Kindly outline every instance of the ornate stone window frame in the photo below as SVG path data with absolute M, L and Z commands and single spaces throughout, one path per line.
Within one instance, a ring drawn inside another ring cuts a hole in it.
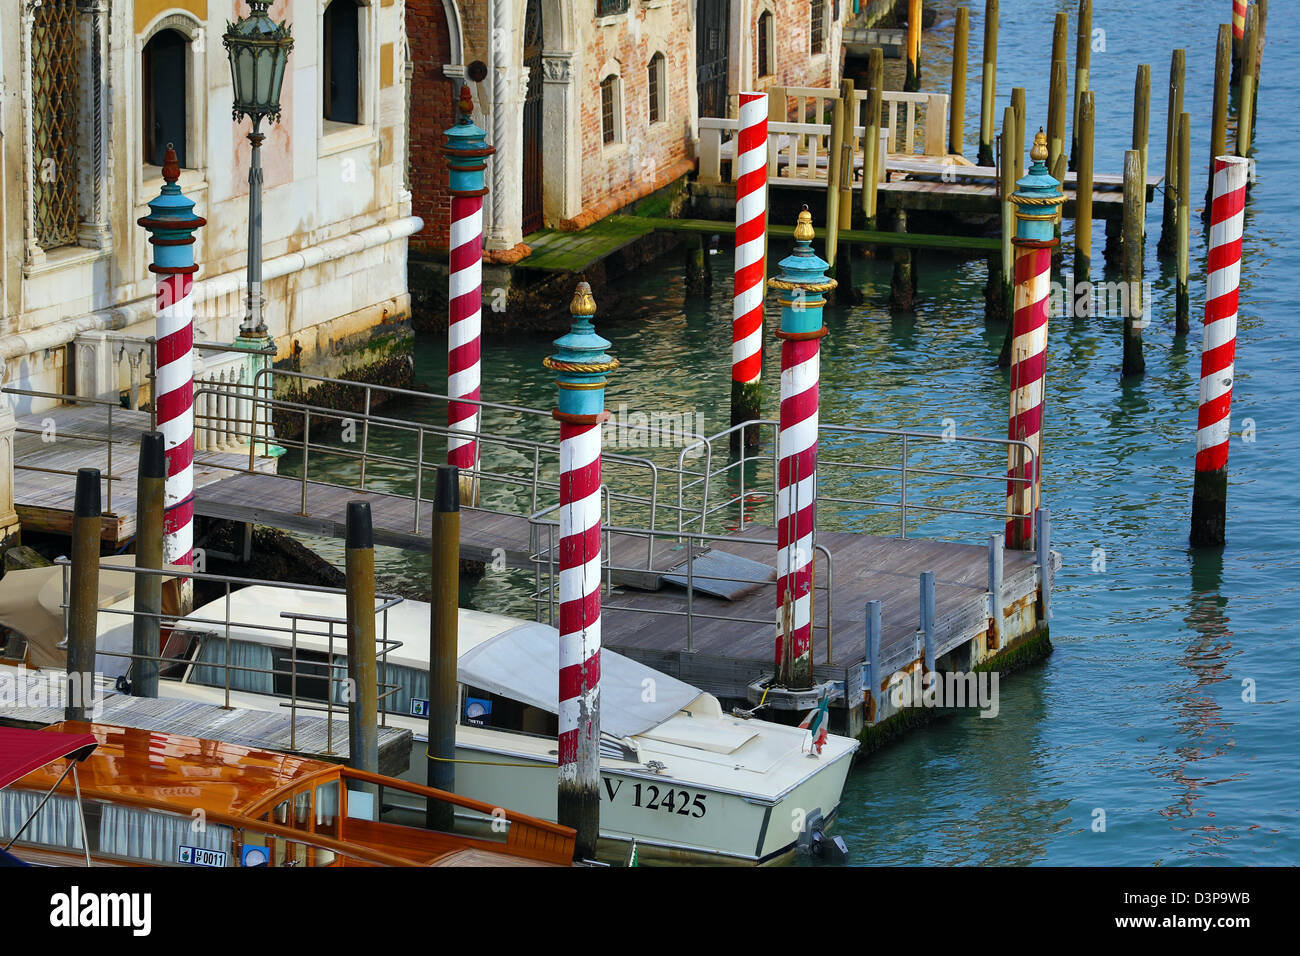
M 203 22 L 187 11 L 170 10 L 162 13 L 134 37 L 134 55 L 129 76 L 133 93 L 128 110 L 127 152 L 134 170 L 134 205 L 141 206 L 158 193 L 163 184 L 161 167 L 148 164 L 143 159 L 143 117 L 138 107 L 144 86 L 142 65 L 145 45 L 162 30 L 174 30 L 187 38 L 186 67 L 186 167 L 182 170 L 179 184 L 186 195 L 204 191 L 207 187 L 207 160 L 208 56 L 214 39 Z M 218 44 L 216 56 L 225 54 Z
M 35 224 L 34 133 L 32 122 L 34 93 L 32 75 L 33 27 L 40 0 L 25 0 L 22 10 L 20 37 L 22 75 L 20 92 L 23 116 L 23 179 L 24 237 L 23 274 L 28 277 L 101 259 L 111 253 L 112 241 L 108 210 L 110 185 L 109 124 L 109 0 L 76 0 L 77 30 L 82 82 L 79 94 L 77 169 L 78 236 L 75 243 L 43 250 L 37 243 Z
M 327 7 L 337 0 L 318 0 L 316 19 L 316 112 L 318 157 L 323 157 L 359 147 L 379 143 L 379 73 L 381 26 L 379 22 L 381 4 L 373 0 L 353 0 L 358 8 L 358 56 L 359 60 L 358 123 L 354 125 L 325 120 L 323 99 L 324 65 L 324 15 Z

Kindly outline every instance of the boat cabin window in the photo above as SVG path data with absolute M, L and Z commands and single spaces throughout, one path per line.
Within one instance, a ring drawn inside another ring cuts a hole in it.
M 74 798 L 52 795 L 23 831 L 18 842 L 62 849 L 82 850 L 81 823 Z M 40 804 L 44 793 L 8 788 L 0 792 L 0 846 L 10 841 Z
M 336 838 L 339 834 L 339 785 L 336 781 L 316 787 L 315 800 L 316 831 Z
M 467 687 L 462 703 L 460 722 L 465 725 L 486 727 L 555 738 L 558 734 L 558 719 L 556 715 L 514 699 L 490 693 L 480 688 Z
M 233 690 L 270 694 L 276 689 L 270 671 L 273 665 L 273 650 L 269 646 L 243 641 L 230 641 L 230 667 L 226 666 L 227 645 L 223 636 L 207 636 L 202 639 L 189 679 L 191 683 L 225 688 L 229 668 L 229 686 Z

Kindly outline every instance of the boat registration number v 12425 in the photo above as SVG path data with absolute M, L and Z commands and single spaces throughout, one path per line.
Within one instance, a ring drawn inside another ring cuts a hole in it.
M 667 812 L 699 819 L 707 814 L 707 794 L 691 792 L 681 788 L 638 782 L 634 783 L 602 776 L 605 799 L 611 803 L 622 800 L 631 802 L 633 806 L 647 810 Z M 626 785 L 627 791 L 622 791 Z

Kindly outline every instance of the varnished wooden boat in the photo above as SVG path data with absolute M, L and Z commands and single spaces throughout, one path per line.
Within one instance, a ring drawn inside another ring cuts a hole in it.
M 26 864 L 198 866 L 459 866 L 569 865 L 573 859 L 574 835 L 572 829 L 421 785 L 316 760 L 215 741 L 98 724 L 66 722 L 42 731 L 0 728 L 0 845 L 8 856 Z M 498 822 L 490 835 L 471 836 L 401 825 L 375 818 L 379 791 L 449 803 L 455 808 L 488 815 Z

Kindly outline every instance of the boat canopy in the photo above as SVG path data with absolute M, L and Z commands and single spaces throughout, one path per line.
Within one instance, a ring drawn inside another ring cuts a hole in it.
M 526 622 L 477 644 L 458 658 L 458 679 L 461 683 L 528 704 L 553 714 L 558 713 L 558 631 Z M 604 648 L 600 658 L 600 730 L 618 737 L 633 737 L 666 721 L 701 695 L 700 689 Z
M 60 758 L 71 757 L 81 761 L 96 747 L 98 742 L 95 736 L 89 733 L 71 733 L 0 727 L 0 790 L 16 781 Z

